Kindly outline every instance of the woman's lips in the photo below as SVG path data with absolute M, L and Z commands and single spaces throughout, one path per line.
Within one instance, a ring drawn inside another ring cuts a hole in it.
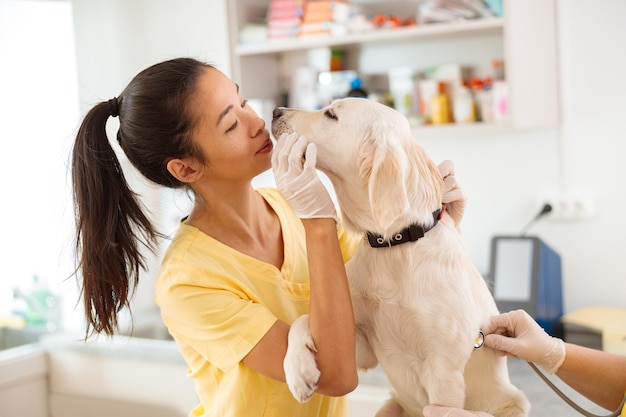
M 273 144 L 271 140 L 268 139 L 266 143 L 264 145 L 257 153 L 266 153 L 271 152 L 273 148 Z

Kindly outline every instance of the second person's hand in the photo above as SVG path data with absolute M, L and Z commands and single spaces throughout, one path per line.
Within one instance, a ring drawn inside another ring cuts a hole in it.
M 529 314 L 522 310 L 517 310 L 494 316 L 489 324 L 483 331 L 486 335 L 484 340 L 485 345 L 496 350 L 505 355 L 514 356 L 541 366 L 549 373 L 553 374 L 559 369 L 565 358 L 565 344 L 561 339 L 548 335 Z

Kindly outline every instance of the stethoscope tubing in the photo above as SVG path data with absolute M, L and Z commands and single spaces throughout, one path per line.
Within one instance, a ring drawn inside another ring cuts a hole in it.
M 624 406 L 626 402 L 626 393 L 623 399 L 617 410 L 616 410 L 610 414 L 602 416 L 594 414 L 584 409 L 577 404 L 572 400 L 565 394 L 540 370 L 538 368 L 534 363 L 528 362 L 530 366 L 543 380 L 550 388 L 570 406 L 581 414 L 587 417 L 618 417 L 621 413 Z

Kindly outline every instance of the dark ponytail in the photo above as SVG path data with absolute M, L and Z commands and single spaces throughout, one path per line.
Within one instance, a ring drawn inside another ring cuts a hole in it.
M 147 269 L 143 249 L 155 251 L 159 235 L 146 215 L 137 195 L 129 188 L 119 161 L 106 135 L 106 124 L 109 117 L 119 115 L 120 123 L 117 139 L 129 160 L 144 176 L 155 183 L 174 188 L 185 186 L 168 173 L 166 166 L 170 159 L 192 156 L 203 160 L 191 139 L 195 118 L 190 104 L 200 73 L 211 66 L 189 58 L 181 58 L 154 65 L 138 74 L 118 98 L 99 103 L 88 112 L 80 126 L 72 152 L 72 177 L 76 227 L 76 246 L 79 278 L 87 323 L 86 337 L 96 333 L 114 334 L 118 325 L 118 314 L 122 308 L 129 307 L 131 296 L 138 282 L 140 268 Z

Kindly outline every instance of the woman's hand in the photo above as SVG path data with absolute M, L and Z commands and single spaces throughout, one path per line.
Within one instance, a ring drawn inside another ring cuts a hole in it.
M 442 203 L 446 204 L 446 210 L 453 219 L 458 228 L 463 216 L 466 203 L 466 199 L 463 191 L 456 181 L 453 161 L 445 160 L 439 164 L 438 169 L 444 180 L 444 193 L 442 199 Z
M 485 336 L 485 345 L 498 351 L 502 354 L 518 357 L 524 360 L 535 363 L 543 367 L 548 373 L 553 374 L 559 369 L 565 358 L 565 345 L 563 340 L 548 335 L 536 322 L 530 315 L 523 310 L 517 310 L 501 314 L 493 317 L 487 327 L 483 329 Z
M 315 168 L 316 164 L 317 150 L 315 144 L 308 143 L 304 136 L 299 136 L 294 133 L 281 135 L 275 146 L 272 157 L 272 167 L 278 189 L 293 208 L 298 216 L 303 219 L 320 218 L 333 218 L 339 226 L 339 223 L 335 206 L 326 188 L 322 183 Z
M 478 411 L 468 411 L 460 409 L 449 407 L 445 407 L 433 405 L 427 405 L 423 410 L 424 417 L 493 417 L 492 415 L 484 412 Z

